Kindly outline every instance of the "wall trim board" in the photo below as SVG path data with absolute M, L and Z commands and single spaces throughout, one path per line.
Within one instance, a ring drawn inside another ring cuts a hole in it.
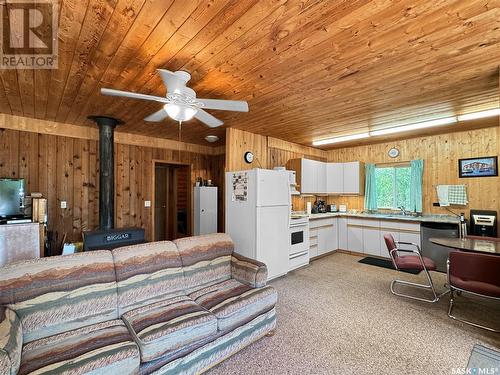
M 329 153 L 328 151 L 299 144 L 286 141 L 276 138 L 271 137 L 267 137 L 268 139 L 268 147 L 302 154 L 314 156 L 327 159 Z
M 97 127 L 82 126 L 51 121 L 19 116 L 4 114 L 0 114 L 0 128 L 43 134 L 60 136 L 88 140 L 98 140 L 98 131 Z M 213 147 L 183 142 L 162 138 L 158 138 L 136 134 L 121 132 L 118 129 L 115 133 L 115 143 L 137 146 L 150 147 L 173 150 L 178 150 L 201 154 L 214 155 L 219 155 L 225 153 L 225 146 Z

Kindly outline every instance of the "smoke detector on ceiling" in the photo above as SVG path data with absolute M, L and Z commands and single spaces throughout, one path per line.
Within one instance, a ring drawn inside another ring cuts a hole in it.
M 207 135 L 205 138 L 206 141 L 212 143 L 217 142 L 219 139 L 219 137 L 215 135 Z

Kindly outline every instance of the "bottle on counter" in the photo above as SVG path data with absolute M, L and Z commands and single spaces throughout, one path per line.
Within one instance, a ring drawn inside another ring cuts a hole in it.
M 464 213 L 461 213 L 460 216 L 459 232 L 460 236 L 461 239 L 465 239 L 465 238 L 467 235 L 467 227 Z

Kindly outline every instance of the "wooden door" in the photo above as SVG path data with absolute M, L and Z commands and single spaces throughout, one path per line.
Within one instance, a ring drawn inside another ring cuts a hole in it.
M 155 182 L 154 187 L 155 191 L 154 212 L 154 241 L 170 240 L 191 235 L 191 222 L 190 166 L 163 163 L 157 162 L 155 165 Z

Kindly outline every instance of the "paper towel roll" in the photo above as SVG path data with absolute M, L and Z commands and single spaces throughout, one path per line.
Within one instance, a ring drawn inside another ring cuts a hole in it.
M 311 202 L 307 202 L 306 205 L 306 212 L 309 216 L 311 214 L 312 208 Z

